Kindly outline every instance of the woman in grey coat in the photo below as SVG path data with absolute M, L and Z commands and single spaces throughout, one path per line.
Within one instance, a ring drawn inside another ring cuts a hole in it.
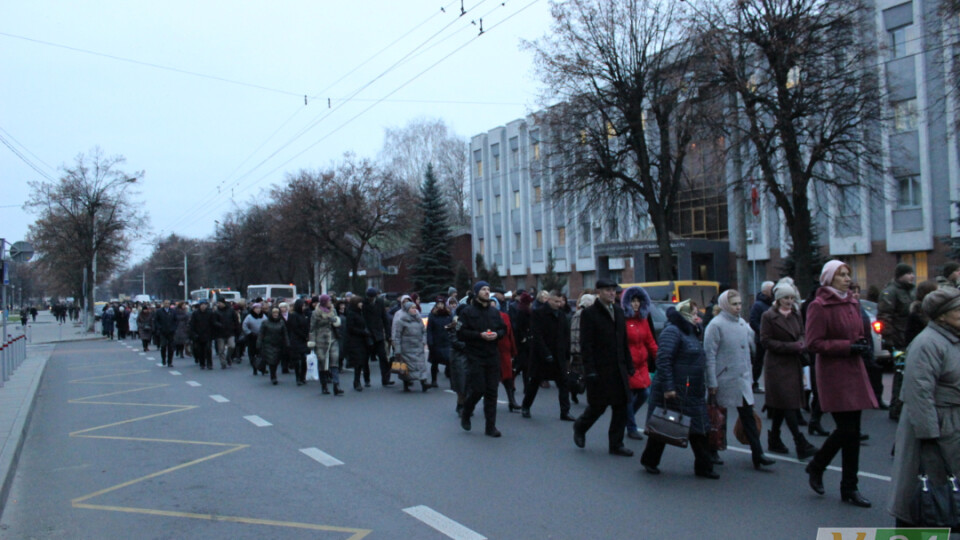
M 315 353 L 318 359 L 318 368 L 323 394 L 330 394 L 327 384 L 332 383 L 335 397 L 345 394 L 339 385 L 339 358 L 340 348 L 338 330 L 341 326 L 340 318 L 333 308 L 330 296 L 324 294 L 319 297 L 319 303 L 311 317 L 308 347 Z
M 737 410 L 742 425 L 751 448 L 754 467 L 759 470 L 763 466 L 772 466 L 776 462 L 764 456 L 753 412 L 754 396 L 752 390 L 752 367 L 751 358 L 755 348 L 754 333 L 747 322 L 740 317 L 742 309 L 742 298 L 736 290 L 729 289 L 720 295 L 717 302 L 722 311 L 711 320 L 705 331 L 704 344 L 707 384 L 709 395 L 721 407 Z
M 948 469 L 955 474 L 960 473 L 960 289 L 944 288 L 928 294 L 921 306 L 930 320 L 928 326 L 917 336 L 908 349 L 901 395 L 903 406 L 897 430 L 890 499 L 888 510 L 896 519 L 898 527 L 923 526 L 930 524 L 911 522 L 910 505 L 912 496 L 919 483 L 918 477 L 921 461 L 932 485 L 943 485 L 946 481 L 945 461 Z
M 420 313 L 412 301 L 405 301 L 402 310 L 395 317 L 393 328 L 393 341 L 399 355 L 408 367 L 408 378 L 403 381 L 404 391 L 410 391 L 410 387 L 415 380 L 420 380 L 422 392 L 426 392 L 431 386 L 427 381 L 428 370 L 426 360 L 424 347 L 426 342 L 425 330 Z

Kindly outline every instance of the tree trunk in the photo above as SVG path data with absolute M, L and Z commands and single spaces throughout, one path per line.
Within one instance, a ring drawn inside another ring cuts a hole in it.
M 656 211 L 650 214 L 657 239 L 658 251 L 660 255 L 658 265 L 660 281 L 672 280 L 676 278 L 673 271 L 673 251 L 671 246 L 669 230 L 666 214 L 661 211 Z M 648 277 L 647 281 L 652 281 Z

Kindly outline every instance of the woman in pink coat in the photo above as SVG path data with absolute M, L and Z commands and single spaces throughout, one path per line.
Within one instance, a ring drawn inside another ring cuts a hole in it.
M 819 494 L 824 494 L 823 472 L 838 452 L 842 452 L 841 499 L 858 507 L 870 507 L 871 503 L 858 492 L 858 479 L 861 414 L 864 409 L 878 408 L 861 355 L 869 350 L 870 345 L 865 336 L 858 302 L 849 291 L 852 280 L 850 268 L 841 261 L 831 260 L 824 265 L 820 279 L 821 286 L 807 310 L 806 329 L 807 351 L 816 354 L 817 389 L 823 411 L 832 413 L 837 427 L 829 436 L 806 468 L 811 488 Z

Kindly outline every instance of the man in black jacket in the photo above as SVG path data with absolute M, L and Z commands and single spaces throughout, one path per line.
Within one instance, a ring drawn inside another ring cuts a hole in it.
M 585 434 L 609 406 L 612 414 L 608 432 L 609 454 L 628 457 L 633 455 L 632 451 L 624 446 L 623 442 L 627 418 L 627 399 L 630 394 L 628 381 L 634 370 L 628 346 L 624 311 L 615 303 L 617 284 L 613 281 L 602 277 L 596 282 L 597 300 L 592 306 L 584 309 L 580 322 L 581 355 L 585 377 L 588 405 L 585 411 L 574 423 L 574 443 L 582 449 L 585 445 Z
M 226 369 L 232 361 L 234 349 L 236 345 L 235 337 L 239 331 L 240 325 L 239 317 L 233 307 L 227 305 L 224 299 L 220 297 L 217 302 L 217 308 L 214 314 L 213 321 L 215 332 L 215 346 L 222 369 Z
M 497 341 L 506 336 L 506 327 L 498 311 L 490 301 L 490 290 L 488 282 L 480 281 L 474 285 L 475 298 L 459 312 L 457 336 L 466 345 L 467 369 L 466 380 L 467 394 L 461 414 L 461 427 L 468 432 L 471 428 L 471 416 L 476 405 L 482 397 L 484 401 L 484 414 L 486 422 L 485 435 L 499 438 L 501 434 L 496 427 L 496 412 L 498 388 L 500 383 L 500 358 Z
M 174 337 L 177 325 L 175 312 L 171 306 L 169 300 L 164 300 L 160 309 L 155 312 L 154 319 L 154 332 L 158 334 L 162 363 L 164 366 L 171 367 L 175 348 L 174 343 Z
M 386 350 L 386 342 L 388 334 L 392 328 L 392 321 L 388 314 L 383 298 L 378 296 L 379 292 L 375 287 L 369 287 L 366 292 L 366 298 L 363 303 L 362 311 L 363 317 L 371 338 L 368 342 L 368 356 L 377 358 L 379 362 L 382 385 L 386 387 L 395 384 L 391 379 L 391 372 Z
M 560 291 L 555 290 L 550 292 L 547 302 L 533 312 L 531 323 L 532 341 L 530 355 L 531 378 L 524 388 L 525 395 L 521 407 L 521 413 L 524 418 L 531 418 L 530 410 L 542 382 L 548 380 L 553 380 L 557 383 L 560 409 L 560 420 L 575 421 L 570 414 L 570 396 L 566 384 L 565 369 L 567 365 L 570 342 L 570 327 L 566 314 L 562 311 L 565 301 Z
M 208 304 L 207 300 L 201 300 L 197 309 L 191 314 L 191 318 L 189 322 L 189 330 L 193 345 L 192 347 L 195 358 L 202 369 L 212 370 L 211 343 L 215 331 L 214 322 L 214 315 L 208 308 Z

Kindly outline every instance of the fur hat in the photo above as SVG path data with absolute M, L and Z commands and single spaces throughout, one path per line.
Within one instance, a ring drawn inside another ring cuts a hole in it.
M 914 269 L 911 265 L 904 263 L 898 263 L 895 268 L 895 279 L 899 279 L 903 276 L 907 274 L 911 274 L 915 273 Z

